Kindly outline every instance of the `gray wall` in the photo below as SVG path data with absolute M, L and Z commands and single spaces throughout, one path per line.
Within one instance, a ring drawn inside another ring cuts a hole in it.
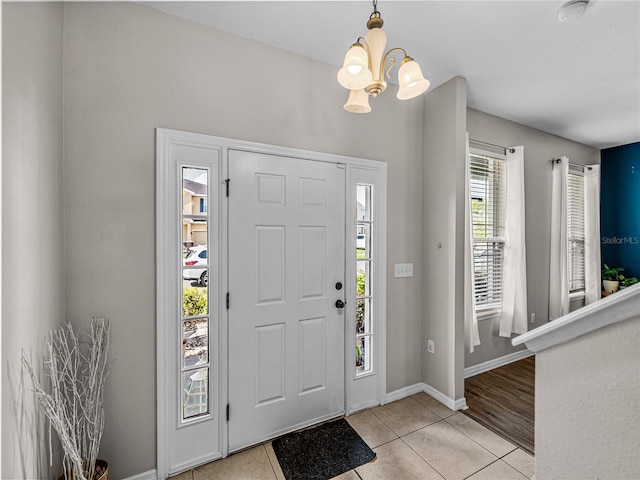
M 529 318 L 531 313 L 535 312 L 536 320 L 534 324 L 529 323 L 529 329 L 548 323 L 548 304 L 551 197 L 551 168 L 549 160 L 564 155 L 568 156 L 571 162 L 581 164 L 600 164 L 599 150 L 494 116 L 468 108 L 467 113 L 467 127 L 470 138 L 504 146 L 524 145 L 525 183 L 525 198 L 526 218 L 525 222 L 527 257 L 527 295 Z M 465 366 L 470 367 L 522 349 L 524 347 L 512 347 L 510 340 L 493 334 L 493 320 L 480 320 L 479 325 L 481 345 L 475 348 L 474 354 L 465 353 Z
M 612 480 L 637 479 L 640 471 L 640 375 L 640 315 L 601 329 L 568 342 L 537 353 L 536 358 L 536 403 L 535 420 L 536 442 L 536 480 L 564 479 L 569 480 L 595 479 Z
M 94 314 L 112 318 L 111 356 L 116 360 L 108 383 L 106 403 L 107 424 L 101 454 L 113 461 L 113 477 L 122 478 L 155 468 L 155 282 L 154 221 L 155 167 L 154 128 L 163 127 L 385 161 L 389 164 L 388 242 L 389 251 L 387 369 L 389 391 L 420 382 L 421 273 L 418 269 L 412 279 L 393 279 L 394 262 L 421 263 L 422 121 L 423 107 L 420 101 L 398 102 L 393 91 L 372 101 L 373 113 L 359 117 L 341 110 L 347 94 L 335 81 L 336 68 L 133 4 L 108 3 L 66 3 L 65 8 L 64 67 L 65 157 L 64 161 L 66 292 L 67 318 L 84 326 Z
M 466 82 L 459 78 L 415 101 L 398 102 L 392 90 L 372 101 L 372 114 L 356 116 L 341 110 L 347 94 L 334 80 L 337 68 L 129 3 L 88 3 L 42 4 L 5 4 L 3 19 L 4 116 L 3 175 L 3 363 L 8 374 L 3 377 L 3 478 L 38 476 L 34 451 L 42 448 L 41 441 L 21 434 L 10 425 L 14 417 L 19 349 L 36 350 L 47 331 L 65 319 L 85 328 L 94 314 L 112 319 L 111 357 L 116 360 L 108 383 L 106 403 L 107 424 L 101 454 L 112 461 L 112 477 L 123 478 L 155 468 L 155 188 L 155 128 L 163 127 L 384 161 L 388 163 L 388 231 L 387 392 L 424 381 L 456 400 L 462 395 L 462 323 L 460 295 L 443 295 L 437 286 L 442 273 L 449 291 L 459 291 L 461 265 L 457 258 L 461 220 L 460 187 L 466 122 L 472 137 L 495 143 L 525 145 L 527 188 L 527 233 L 547 226 L 548 199 L 534 192 L 543 184 L 548 194 L 547 159 L 565 153 L 577 162 L 583 154 L 595 163 L 597 151 L 471 110 L 465 119 Z M 529 303 L 542 322 L 546 317 L 547 258 L 548 247 L 529 242 Z M 424 220 L 423 207 L 439 200 L 438 191 L 450 199 L 445 209 Z M 414 262 L 414 278 L 393 279 L 393 263 Z M 493 350 L 492 339 L 484 338 L 483 360 L 508 351 L 503 345 Z M 439 237 L 432 228 L 441 216 L 445 226 L 443 250 L 436 250 Z M 426 338 L 436 339 L 436 355 L 426 355 Z M 439 131 L 447 140 L 436 149 L 429 150 Z M 27 444 L 23 460 L 16 446 Z
M 463 271 L 465 148 L 467 85 L 465 78 L 457 77 L 425 94 L 424 137 L 424 195 L 423 262 L 424 277 L 423 288 L 423 332 L 422 339 L 423 381 L 453 400 L 461 399 L 464 395 L 463 370 L 464 323 L 463 310 Z M 426 353 L 427 339 L 433 340 L 435 344 L 434 354 Z
M 54 473 L 49 470 L 47 439 L 42 419 L 36 417 L 30 380 L 21 381 L 21 348 L 37 363 L 46 332 L 60 325 L 64 315 L 64 276 L 62 214 L 62 8 L 60 4 L 4 3 L 2 21 L 3 71 L 2 112 L 3 118 L 2 171 L 2 298 L 2 478 L 52 478 Z

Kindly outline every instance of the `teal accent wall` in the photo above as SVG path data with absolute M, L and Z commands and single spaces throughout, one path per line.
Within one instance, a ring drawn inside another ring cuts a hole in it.
M 624 276 L 634 276 L 640 278 L 640 142 L 607 149 L 601 150 L 601 221 L 602 261 L 611 267 L 617 266 L 625 268 Z

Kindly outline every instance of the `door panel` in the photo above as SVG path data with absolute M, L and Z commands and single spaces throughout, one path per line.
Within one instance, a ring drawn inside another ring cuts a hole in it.
M 326 246 L 326 241 L 325 237 L 326 231 L 325 227 L 321 226 L 300 227 L 300 234 L 299 238 L 300 244 L 300 255 L 299 259 L 300 271 L 300 300 L 306 300 L 314 298 L 322 298 L 324 291 L 324 283 L 325 277 L 324 270 Z
M 284 226 L 256 226 L 256 239 L 257 261 L 255 266 L 257 271 L 256 279 L 257 283 L 256 287 L 257 291 L 257 304 L 280 302 L 285 302 L 286 262 L 285 263 L 286 248 L 285 239 L 286 231 Z
M 326 380 L 325 375 L 325 318 L 315 318 L 300 321 L 299 336 L 298 361 L 300 366 L 299 391 L 300 394 L 310 393 L 325 388 L 325 384 Z
M 273 324 L 275 325 L 256 326 L 255 331 L 256 365 L 256 381 L 255 385 L 256 401 L 257 406 L 285 399 L 285 324 Z
M 229 400 L 230 404 L 229 449 L 233 451 L 307 424 L 341 414 L 344 410 L 344 318 L 342 310 L 335 307 L 336 299 L 344 300 L 343 291 L 335 291 L 336 282 L 344 282 L 344 213 L 345 169 L 341 165 L 233 150 L 229 150 L 231 189 L 229 204 Z

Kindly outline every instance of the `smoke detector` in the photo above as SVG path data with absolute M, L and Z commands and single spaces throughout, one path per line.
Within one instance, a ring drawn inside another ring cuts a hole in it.
M 573 0 L 568 2 L 561 7 L 558 12 L 558 20 L 561 22 L 571 21 L 578 18 L 586 11 L 589 1 L 590 0 Z

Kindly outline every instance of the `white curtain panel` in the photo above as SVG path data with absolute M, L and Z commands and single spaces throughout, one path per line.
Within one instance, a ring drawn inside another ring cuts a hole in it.
M 505 218 L 504 270 L 503 279 L 503 296 L 502 309 L 499 328 L 499 335 L 503 337 L 510 337 L 513 333 L 522 334 L 527 332 L 527 292 L 526 269 L 525 220 L 524 162 L 524 146 L 518 146 L 507 149 L 505 168 L 506 193 Z
M 470 354 L 474 352 L 474 347 L 480 345 L 477 315 L 475 309 L 474 258 L 474 254 L 471 199 L 470 174 L 470 160 L 469 137 L 467 133 L 466 152 L 465 185 L 466 192 L 465 213 L 465 244 L 464 267 L 464 315 L 465 345 L 469 350 Z
M 551 226 L 549 298 L 549 320 L 553 320 L 569 313 L 568 257 L 567 220 L 568 192 L 568 181 L 569 159 L 563 155 L 559 163 L 554 160 L 552 171 Z
M 584 177 L 585 183 L 585 306 L 601 298 L 601 282 L 600 217 L 600 165 L 586 165 Z

